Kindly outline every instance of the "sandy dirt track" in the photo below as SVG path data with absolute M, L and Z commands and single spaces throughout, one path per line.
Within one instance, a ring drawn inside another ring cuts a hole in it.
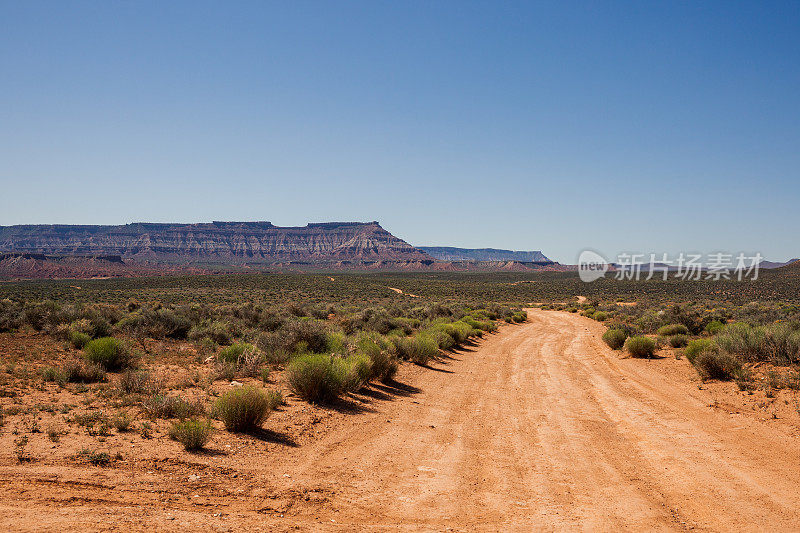
M 115 501 L 109 494 L 126 483 L 100 478 L 86 481 L 85 496 L 68 513 L 60 512 L 39 523 L 48 527 L 118 525 L 122 529 L 182 530 L 202 527 L 211 530 L 437 531 L 626 530 L 797 530 L 800 526 L 800 450 L 797 439 L 784 428 L 710 407 L 708 392 L 690 380 L 663 373 L 654 362 L 620 358 L 600 341 L 601 324 L 567 313 L 531 310 L 529 323 L 505 327 L 476 348 L 454 354 L 450 360 L 412 375 L 405 394 L 377 403 L 372 411 L 347 416 L 319 439 L 299 447 L 286 447 L 245 468 L 246 487 L 228 497 L 222 520 L 208 508 L 179 504 L 178 499 L 136 492 Z M 8 490 L 12 483 L 3 475 L 2 529 L 32 528 L 47 507 L 65 504 L 58 497 L 40 498 Z M 305 496 L 278 511 L 269 488 L 279 486 L 286 493 Z M 108 485 L 105 493 L 91 484 Z

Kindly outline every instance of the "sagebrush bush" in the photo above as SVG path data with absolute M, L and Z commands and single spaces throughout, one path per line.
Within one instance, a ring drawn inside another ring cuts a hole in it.
M 683 347 L 687 345 L 688 339 L 687 335 L 681 334 L 677 334 L 669 337 L 668 340 L 669 344 L 674 348 L 678 348 Z
M 130 430 L 133 421 L 128 413 L 124 411 L 120 411 L 112 420 L 112 423 L 116 429 L 120 432 L 126 432 Z
M 177 396 L 169 396 L 161 394 L 156 394 L 145 399 L 142 404 L 142 409 L 149 418 L 162 418 L 166 419 L 173 418 L 184 419 L 204 415 L 206 411 L 205 407 L 199 400 L 189 401 Z
M 370 358 L 371 362 L 372 378 L 386 382 L 392 380 L 398 369 L 398 361 L 390 349 L 390 344 L 381 337 L 377 337 L 366 335 L 362 335 L 356 343 L 359 350 Z
M 526 312 L 522 311 L 516 311 L 512 316 L 512 321 L 515 323 L 520 323 L 525 322 L 528 320 L 528 316 Z
M 260 427 L 270 414 L 271 410 L 270 398 L 261 390 L 251 386 L 242 386 L 231 389 L 216 400 L 213 409 L 213 415 L 221 420 L 229 431 L 238 432 L 244 432 L 254 430 Z
M 716 335 L 724 329 L 724 325 L 721 321 L 717 320 L 712 320 L 705 326 L 704 331 L 710 335 Z
M 708 347 L 700 352 L 694 359 L 693 363 L 698 372 L 703 379 L 711 379 L 728 380 L 734 377 L 737 373 L 741 371 L 742 366 L 739 360 L 733 355 L 712 344 Z
M 290 351 L 292 348 L 286 341 L 285 335 L 277 331 L 267 331 L 260 334 L 256 342 L 257 346 L 264 355 L 265 359 L 271 363 L 286 363 L 290 358 Z
M 342 332 L 328 332 L 326 335 L 326 344 L 324 352 L 329 353 L 341 354 L 346 353 L 347 338 Z
M 713 344 L 714 341 L 710 339 L 697 339 L 689 341 L 688 342 L 684 352 L 685 355 L 688 361 L 693 364 L 696 357 L 704 350 Z
M 170 437 L 175 440 L 183 444 L 184 448 L 189 451 L 202 449 L 209 441 L 212 435 L 212 426 L 209 420 L 192 419 L 175 422 L 170 429 Z
M 440 349 L 447 350 L 454 348 L 457 344 L 456 340 L 441 327 L 432 327 L 425 330 L 424 334 L 435 341 Z
M 323 403 L 333 401 L 345 392 L 348 375 L 350 370 L 348 365 L 340 358 L 322 354 L 307 354 L 294 358 L 288 365 L 285 372 L 291 390 L 305 400 L 314 403 Z
M 756 361 L 763 358 L 766 353 L 765 342 L 765 333 L 763 328 L 759 327 L 753 327 L 744 323 L 733 323 L 728 325 L 716 336 L 715 341 L 718 346 L 726 352 L 741 355 L 745 360 L 752 361 Z
M 344 358 L 344 362 L 348 366 L 344 383 L 345 391 L 354 392 L 359 390 L 371 380 L 372 376 L 372 364 L 371 359 L 365 354 L 361 353 L 357 353 Z
M 764 346 L 765 352 L 762 357 L 764 356 L 775 365 L 791 365 L 800 363 L 800 331 L 792 325 L 785 323 L 778 323 L 764 327 Z
M 397 337 L 392 339 L 399 357 L 421 365 L 425 365 L 432 359 L 438 356 L 439 352 L 438 350 L 439 346 L 437 341 L 432 337 L 422 334 L 418 334 L 413 337 Z
M 290 323 L 286 329 L 287 337 L 290 345 L 294 351 L 299 352 L 303 351 L 303 348 L 313 353 L 324 353 L 328 346 L 328 335 L 329 331 L 327 325 L 322 321 L 311 319 L 302 319 Z
M 217 357 L 220 362 L 233 363 L 238 363 L 239 360 L 246 351 L 255 351 L 256 349 L 253 345 L 245 343 L 238 343 L 226 347 L 220 350 Z
M 669 337 L 676 335 L 688 335 L 689 331 L 685 325 L 681 324 L 670 324 L 660 327 L 657 331 L 658 335 Z
M 195 341 L 199 341 L 205 338 L 213 340 L 216 344 L 223 345 L 230 345 L 233 336 L 238 333 L 238 328 L 235 328 L 230 322 L 217 321 L 205 322 L 191 328 L 188 334 L 189 339 Z
M 628 336 L 625 331 L 617 329 L 609 329 L 603 334 L 602 339 L 609 347 L 615 350 L 619 350 L 623 347 Z
M 601 322 L 606 320 L 609 318 L 609 314 L 607 312 L 601 311 L 596 311 L 592 317 L 592 318 L 597 321 L 601 321 Z
M 161 307 L 156 309 L 150 308 L 137 308 L 136 308 L 116 324 L 117 328 L 133 336 L 140 337 L 162 338 L 167 337 L 179 339 L 185 339 L 191 330 L 191 321 L 185 315 L 174 310 Z
M 461 321 L 469 325 L 471 328 L 487 332 L 491 332 L 496 330 L 496 327 L 494 323 L 488 320 L 479 320 L 474 317 L 469 315 L 462 318 Z
M 634 325 L 624 321 L 617 319 L 608 320 L 605 325 L 610 329 L 621 330 L 626 334 L 626 338 L 632 336 L 640 335 L 641 333 L 638 327 Z
M 655 349 L 655 343 L 651 338 L 643 336 L 636 336 L 632 337 L 629 337 L 625 342 L 624 346 L 631 356 L 637 358 L 649 358 L 653 357 Z
M 103 337 L 92 341 L 86 344 L 83 349 L 84 353 L 84 359 L 88 362 L 99 366 L 108 371 L 113 371 L 126 368 L 133 363 L 133 357 L 131 352 L 124 342 L 112 337 Z
M 92 337 L 85 333 L 78 331 L 69 331 L 68 335 L 68 339 L 70 343 L 74 348 L 79 349 L 83 349 L 88 343 L 92 341 Z

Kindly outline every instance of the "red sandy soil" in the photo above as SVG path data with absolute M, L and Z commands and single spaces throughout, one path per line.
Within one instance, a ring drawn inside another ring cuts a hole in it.
M 42 433 L 30 434 L 29 454 L 36 459 L 19 465 L 13 453 L 13 429 L 24 425 L 26 415 L 7 416 L 0 440 L 0 530 L 109 530 L 431 531 L 630 530 L 793 530 L 800 524 L 800 448 L 798 442 L 800 423 L 791 391 L 780 391 L 775 398 L 738 392 L 732 383 L 702 384 L 685 359 L 634 360 L 610 350 L 599 340 L 603 325 L 574 314 L 530 309 L 528 323 L 504 327 L 477 346 L 451 354 L 428 369 L 404 364 L 395 385 L 377 385 L 338 408 L 316 408 L 290 397 L 288 405 L 267 420 L 264 433 L 238 437 L 220 429 L 204 453 L 188 453 L 162 433 L 145 440 L 136 433 L 115 433 L 100 441 L 73 427 L 55 444 Z M 71 456 L 84 445 L 124 455 L 107 467 L 96 467 Z M 48 385 L 26 389 L 21 402 L 74 400 L 74 394 Z M 5 359 L 31 355 L 11 344 L 9 336 L 0 336 L 0 351 Z M 41 414 L 43 428 L 62 415 Z M 12 406 L 14 398 L 2 397 L 3 407 Z

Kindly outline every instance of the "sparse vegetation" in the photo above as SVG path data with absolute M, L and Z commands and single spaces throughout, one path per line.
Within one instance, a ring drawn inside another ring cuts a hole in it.
M 680 348 L 686 346 L 688 342 L 688 337 L 684 334 L 676 334 L 669 337 L 668 341 L 671 347 L 676 348 Z
M 651 338 L 643 336 L 636 336 L 632 337 L 629 337 L 625 342 L 624 346 L 626 350 L 632 357 L 639 358 L 650 358 L 654 356 L 655 348 L 656 347 L 655 343 Z
M 603 334 L 602 339 L 611 349 L 617 350 L 622 349 L 628 336 L 625 331 L 618 329 L 609 329 Z
M 242 432 L 251 431 L 261 427 L 273 408 L 269 397 L 261 390 L 251 386 L 242 386 L 230 390 L 221 396 L 214 404 L 213 415 L 224 423 L 227 430 L 234 432 Z
M 694 359 L 693 363 L 698 372 L 703 379 L 715 379 L 726 380 L 731 379 L 741 370 L 742 366 L 735 356 L 728 353 L 714 344 L 711 344 L 700 352 Z
M 662 336 L 669 337 L 676 335 L 686 335 L 689 333 L 688 329 L 685 325 L 681 324 L 670 324 L 660 327 L 657 331 L 658 335 Z
M 305 400 L 315 403 L 321 403 L 333 401 L 346 391 L 348 380 L 348 375 L 351 371 L 350 367 L 344 359 L 337 357 L 320 354 L 307 354 L 294 359 L 286 369 L 287 380 L 293 392 Z
M 192 419 L 175 422 L 170 429 L 170 437 L 183 445 L 186 450 L 192 451 L 202 449 L 209 441 L 212 435 L 213 428 L 209 420 Z
M 107 371 L 113 371 L 126 368 L 132 364 L 133 358 L 131 353 L 125 343 L 112 337 L 103 337 L 92 341 L 86 344 L 83 349 L 84 353 L 84 359 L 89 363 L 100 367 Z
M 709 339 L 696 339 L 694 340 L 688 341 L 687 345 L 684 351 L 684 355 L 685 354 L 690 363 L 694 364 L 695 358 L 704 350 L 713 344 L 713 340 Z

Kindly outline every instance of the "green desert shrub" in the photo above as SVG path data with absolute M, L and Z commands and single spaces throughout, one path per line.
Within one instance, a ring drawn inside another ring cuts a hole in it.
M 255 351 L 255 347 L 253 345 L 246 343 L 237 343 L 221 349 L 216 358 L 221 362 L 228 363 L 237 363 L 246 351 Z
M 723 350 L 729 353 L 738 354 L 748 361 L 757 361 L 763 358 L 766 352 L 765 345 L 765 332 L 763 328 L 759 327 L 753 327 L 747 324 L 739 322 L 727 325 L 715 338 L 716 344 Z
M 200 341 L 205 338 L 210 339 L 220 345 L 231 345 L 232 337 L 237 332 L 230 323 L 217 320 L 217 321 L 208 322 L 192 327 L 188 334 L 188 338 L 193 341 Z
M 209 441 L 212 435 L 213 428 L 209 420 L 192 419 L 175 422 L 172 426 L 169 433 L 171 438 L 183 444 L 184 448 L 189 451 L 202 449 Z
M 712 344 L 707 348 L 700 352 L 694 359 L 694 365 L 702 379 L 711 379 L 728 380 L 732 378 L 741 371 L 742 366 L 738 359 L 733 355 Z
M 326 340 L 325 353 L 332 353 L 341 354 L 346 352 L 347 338 L 342 332 L 328 332 L 326 335 Z
M 328 326 L 323 322 L 318 320 L 308 319 L 302 319 L 291 322 L 287 327 L 286 331 L 288 343 L 293 350 L 299 352 L 305 349 L 313 353 L 324 353 L 328 347 Z
M 116 429 L 120 432 L 126 432 L 130 430 L 133 421 L 128 413 L 124 411 L 120 411 L 122 412 L 118 412 L 112 420 L 112 423 Z
M 344 385 L 346 391 L 354 392 L 360 390 L 365 384 L 369 382 L 372 377 L 372 361 L 366 354 L 358 353 L 342 359 L 347 366 L 347 370 Z
M 259 335 L 256 342 L 257 346 L 264 355 L 265 359 L 271 363 L 286 363 L 290 358 L 293 347 L 289 345 L 285 336 L 281 332 L 275 331 L 266 331 Z
M 478 330 L 489 332 L 496 330 L 496 327 L 492 321 L 486 320 L 479 320 L 472 316 L 469 315 L 462 318 L 461 321 L 467 324 L 472 328 Z
M 705 332 L 710 335 L 715 335 L 722 331 L 724 327 L 724 325 L 721 321 L 717 320 L 713 320 L 707 324 L 704 329 Z
M 688 341 L 687 345 L 684 351 L 684 354 L 689 362 L 693 364 L 696 357 L 703 351 L 712 345 L 713 345 L 714 341 L 710 339 L 696 339 L 694 340 Z
M 624 347 L 632 357 L 639 358 L 649 358 L 653 357 L 655 349 L 655 343 L 651 338 L 644 336 L 636 336 L 630 337 L 625 341 Z
M 370 358 L 372 365 L 372 378 L 385 382 L 391 380 L 397 372 L 399 365 L 397 359 L 390 348 L 389 343 L 382 338 L 366 335 L 362 335 L 356 343 L 358 349 Z
M 519 311 L 514 313 L 511 315 L 511 319 L 510 321 L 514 323 L 521 323 L 527 321 L 528 318 L 526 313 L 523 311 Z
M 169 396 L 162 394 L 156 394 L 145 399 L 142 405 L 142 409 L 149 418 L 159 418 L 168 419 L 172 418 L 185 419 L 200 416 L 206 413 L 205 407 L 198 400 L 188 401 L 178 396 Z
M 148 337 L 160 339 L 165 337 L 186 338 L 192 324 L 184 317 L 178 315 L 173 311 L 164 308 L 154 309 L 137 307 L 135 311 L 131 312 L 115 324 L 118 329 L 134 337 Z
M 271 410 L 271 403 L 269 397 L 260 389 L 250 386 L 242 386 L 231 389 L 216 400 L 213 409 L 214 416 L 220 419 L 229 431 L 238 432 L 250 431 L 259 428 L 270 414 Z
M 605 324 L 609 330 L 620 330 L 625 333 L 626 337 L 635 336 L 641 334 L 641 333 L 638 327 L 630 323 L 617 319 L 613 319 L 606 322 Z
M 683 347 L 687 345 L 688 339 L 687 335 L 681 334 L 677 334 L 669 337 L 668 341 L 671 347 L 676 348 Z
M 601 321 L 601 322 L 606 320 L 609 318 L 609 314 L 607 312 L 601 311 L 596 311 L 592 317 L 592 318 L 597 321 Z
M 450 322 L 445 322 L 439 319 L 423 332 L 426 336 L 437 338 L 437 345 L 441 339 L 443 343 L 439 345 L 444 349 L 452 348 L 453 346 L 463 344 L 470 336 L 474 329 L 468 324 L 462 321 Z M 444 333 L 452 339 L 452 344 L 445 340 L 441 333 Z
M 432 327 L 424 331 L 424 334 L 435 341 L 440 349 L 449 350 L 455 347 L 457 343 L 453 337 L 445 331 L 445 329 L 441 327 Z
M 322 354 L 306 354 L 294 358 L 286 368 L 286 374 L 289 385 L 293 392 L 305 400 L 314 403 L 323 403 L 333 401 L 346 391 L 348 376 L 350 369 L 348 365 L 340 358 Z
M 800 363 L 800 330 L 788 323 L 779 323 L 770 325 L 764 327 L 764 345 L 765 352 L 762 357 L 777 365 L 791 365 Z
M 122 369 L 131 365 L 133 361 L 132 354 L 126 345 L 121 341 L 112 337 L 105 337 L 93 340 L 84 346 L 84 359 L 89 363 L 97 365 L 108 371 L 112 371 Z
M 739 355 L 747 361 L 768 361 L 778 365 L 788 365 L 800 363 L 800 330 L 790 323 L 779 323 L 762 326 L 752 326 L 742 323 L 733 323 L 725 327 L 716 337 L 717 344 L 726 352 Z
M 74 348 L 79 349 L 83 349 L 88 343 L 92 341 L 92 337 L 85 333 L 78 331 L 74 331 L 70 330 L 68 334 L 68 339 L 70 343 Z
M 682 324 L 670 324 L 660 327 L 657 331 L 658 335 L 668 337 L 675 335 L 688 335 L 689 332 L 687 327 Z
M 615 350 L 619 350 L 623 347 L 628 336 L 624 331 L 617 329 L 609 329 L 603 334 L 602 339 L 609 347 Z
M 392 339 L 399 357 L 421 365 L 425 365 L 433 358 L 437 357 L 439 353 L 438 349 L 439 347 L 437 340 L 430 336 L 419 334 L 413 337 L 397 337 Z

